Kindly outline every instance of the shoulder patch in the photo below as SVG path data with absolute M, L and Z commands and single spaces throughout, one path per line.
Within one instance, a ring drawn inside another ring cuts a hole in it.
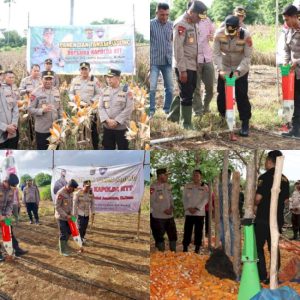
M 155 190 L 153 187 L 150 187 L 150 194 L 152 194 L 156 191 Z
M 178 33 L 179 35 L 183 35 L 185 33 L 186 29 L 185 27 L 180 25 L 179 27 L 178 25 Z
M 254 46 L 253 45 L 252 39 L 249 35 L 249 37 L 247 37 L 246 42 L 246 44 L 250 47 Z

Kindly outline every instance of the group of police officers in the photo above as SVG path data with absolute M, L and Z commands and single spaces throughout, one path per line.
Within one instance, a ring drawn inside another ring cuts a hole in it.
M 57 220 L 60 232 L 59 243 L 59 251 L 61 255 L 66 256 L 70 255 L 67 243 L 70 236 L 71 232 L 68 222 L 74 216 L 76 217 L 81 240 L 83 245 L 87 243 L 85 237 L 90 217 L 91 215 L 93 223 L 95 212 L 95 206 L 93 193 L 90 180 L 85 180 L 83 183 L 83 187 L 78 189 L 78 184 L 73 178 L 68 182 L 64 181 L 61 187 L 62 180 L 60 178 L 55 185 L 56 187 L 60 186 L 60 190 L 56 191 L 54 204 L 55 206 L 55 217 Z M 20 181 L 15 174 L 10 174 L 0 185 L 0 222 L 3 222 L 6 218 L 10 218 L 13 214 L 13 210 L 15 190 Z M 23 201 L 26 206 L 28 215 L 30 219 L 30 224 L 33 224 L 32 212 L 33 212 L 36 224 L 40 224 L 39 221 L 38 211 L 40 198 L 38 189 L 33 183 L 32 179 L 28 179 L 26 187 L 23 190 Z M 11 228 L 13 249 L 16 256 L 20 256 L 29 252 L 20 248 L 17 240 L 14 235 L 13 228 Z M 0 261 L 5 260 L 0 250 Z
M 50 133 L 50 129 L 54 122 L 59 122 L 62 118 L 63 106 L 59 89 L 59 80 L 57 74 L 51 71 L 52 63 L 52 59 L 48 58 L 45 61 L 45 70 L 40 74 L 40 66 L 37 64 L 32 65 L 30 75 L 22 80 L 19 88 L 14 84 L 15 76 L 13 72 L 9 70 L 5 71 L 1 70 L 0 87 L 0 149 L 17 149 L 19 138 L 19 116 L 18 101 L 23 96 L 27 94 L 30 100 L 28 111 L 34 120 L 34 127 L 36 142 L 36 147 L 39 151 L 48 149 Z M 120 150 L 127 150 L 129 145 L 125 135 L 129 124 L 134 105 L 132 94 L 129 90 L 127 85 L 121 85 L 121 71 L 114 69 L 110 69 L 106 76 L 108 85 L 101 89 L 98 79 L 94 76 L 90 74 L 90 64 L 87 62 L 80 63 L 80 74 L 74 78 L 72 80 L 69 92 L 69 97 L 71 101 L 75 101 L 75 96 L 78 95 L 83 105 L 89 105 L 99 100 L 98 110 L 91 116 L 91 131 L 93 150 L 99 149 L 99 138 L 98 121 L 99 117 L 104 129 L 102 145 L 105 150 L 113 150 L 117 148 Z

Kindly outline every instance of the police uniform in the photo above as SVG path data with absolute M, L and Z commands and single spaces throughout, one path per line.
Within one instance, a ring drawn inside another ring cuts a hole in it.
M 165 210 L 170 208 L 174 208 L 174 204 L 172 194 L 171 187 L 168 183 L 164 183 L 154 182 L 150 187 L 150 204 L 152 212 L 152 221 L 153 235 L 156 239 L 155 242 L 156 246 L 160 251 L 164 251 L 165 247 L 164 240 L 164 236 L 166 232 L 169 240 L 170 250 L 172 251 L 176 251 L 177 232 L 175 223 L 173 213 L 169 215 L 164 212 Z
M 249 119 L 251 118 L 251 107 L 248 95 L 248 75 L 250 67 L 251 57 L 253 48 L 252 45 L 252 40 L 250 34 L 247 30 L 239 28 L 236 33 L 232 38 L 228 34 L 226 27 L 218 30 L 215 35 L 213 50 L 213 59 L 218 72 L 223 71 L 229 76 L 235 72 L 239 74 L 235 84 L 235 93 L 240 119 L 242 122 L 242 129 L 239 134 L 243 136 L 248 136 Z M 217 100 L 218 109 L 220 114 L 225 118 L 226 107 L 225 80 L 219 75 L 218 79 L 217 90 L 218 93 Z M 233 16 L 228 16 L 225 21 L 230 29 L 231 24 L 238 23 L 238 18 Z
M 59 88 L 59 84 L 60 86 L 59 82 L 59 78 L 58 76 L 54 71 L 53 73 L 53 77 L 54 75 L 53 82 L 53 86 L 57 88 L 58 90 Z M 51 64 L 52 66 L 53 61 L 52 63 L 52 59 L 49 59 L 49 58 L 45 60 L 45 64 Z
M 53 122 L 61 118 L 62 108 L 59 90 L 53 86 L 49 89 L 45 89 L 44 86 L 40 86 L 32 92 L 30 105 L 28 109 L 29 113 L 34 117 L 35 121 L 35 126 L 37 149 L 40 150 L 47 150 L 49 142 L 48 142 L 47 138 L 49 138 L 51 134 L 50 134 L 49 130 L 52 126 Z M 43 112 L 43 106 L 51 104 L 53 107 L 52 111 L 48 112 Z M 53 78 L 53 71 L 43 72 L 43 77 L 49 77 Z
M 41 68 L 43 71 L 43 64 L 45 60 L 49 58 L 52 59 L 53 63 L 53 71 L 57 71 L 64 67 L 61 65 L 64 64 L 64 59 L 61 50 L 57 44 L 52 43 L 52 44 L 49 48 L 43 41 L 43 43 L 39 45 L 33 49 L 32 60 L 32 64 L 38 64 Z M 43 34 L 49 33 L 54 34 L 54 29 L 50 28 L 45 28 L 43 32 Z
M 81 190 L 74 194 L 73 205 L 73 215 L 77 217 L 78 215 L 78 226 L 81 238 L 83 240 L 85 236 L 87 227 L 88 226 L 90 213 L 94 214 L 95 213 L 94 200 L 94 196 L 92 190 L 88 192 L 83 192 L 85 191 Z
M 292 64 L 296 62 L 298 63 L 295 69 L 295 74 L 294 99 L 294 111 L 293 115 L 292 122 L 293 127 L 291 131 L 287 133 L 282 133 L 283 136 L 293 136 L 300 137 L 300 62 L 299 64 L 300 58 L 300 29 L 291 28 L 287 28 L 284 32 L 284 41 L 283 60 L 283 64 Z M 297 14 L 297 8 L 291 5 L 285 8 L 284 15 L 286 12 L 289 16 L 289 12 L 294 10 Z
M 32 213 L 33 213 L 35 220 L 36 224 L 40 223 L 39 222 L 38 210 L 40 199 L 40 194 L 37 186 L 33 184 L 30 186 L 28 185 L 24 188 L 23 193 L 23 201 L 26 207 L 30 222 L 32 225 L 33 219 Z
M 104 150 L 115 150 L 117 145 L 118 150 L 128 150 L 128 141 L 125 136 L 130 120 L 134 105 L 131 92 L 125 90 L 120 86 L 116 88 L 109 87 L 105 88 L 100 98 L 99 108 L 99 112 L 100 120 L 104 127 L 103 142 Z M 118 123 L 117 127 L 113 128 L 108 127 L 106 123 L 107 119 L 113 119 Z M 111 69 L 107 76 L 120 76 L 121 72 L 118 70 Z
M 69 97 L 71 101 L 74 101 L 76 95 L 80 96 L 80 100 L 90 105 L 94 102 L 99 99 L 100 95 L 100 86 L 97 78 L 92 75 L 87 78 L 89 79 L 82 79 L 80 75 L 72 79 L 70 88 L 69 93 Z M 91 130 L 93 149 L 98 150 L 99 139 L 99 135 L 97 127 L 97 113 L 92 116 Z M 90 64 L 86 62 L 80 63 L 80 68 L 86 68 L 90 69 Z
M 42 86 L 42 81 L 40 77 L 34 79 L 31 74 L 30 76 L 26 77 L 21 81 L 19 89 L 21 97 L 22 96 L 26 94 L 26 93 L 29 94 L 34 90 L 40 86 L 41 84 Z
M 17 130 L 15 134 L 11 135 L 6 131 L 7 125 L 13 124 L 16 126 L 18 126 L 19 113 L 16 94 L 11 86 L 2 83 L 0 87 L 0 149 L 17 149 L 18 145 L 19 135 Z
M 270 251 L 271 245 L 269 218 L 270 213 L 271 193 L 274 177 L 275 168 L 271 168 L 265 173 L 261 175 L 258 179 L 258 183 L 257 187 L 256 194 L 259 194 L 263 197 L 257 207 L 255 226 L 255 231 L 257 248 L 258 258 L 258 267 L 259 275 L 261 280 L 265 280 L 267 277 L 266 266 L 264 252 L 264 245 L 267 240 L 269 252 Z M 278 229 L 281 234 L 284 222 L 284 217 L 283 212 L 284 210 L 285 200 L 289 198 L 289 182 L 287 178 L 282 174 L 281 180 L 279 197 L 278 198 L 278 206 L 277 213 Z M 280 267 L 280 254 L 279 259 L 278 270 Z
M 195 251 L 198 252 L 200 248 L 202 241 L 202 235 L 204 222 L 205 212 L 205 206 L 208 202 L 209 195 L 207 190 L 207 186 L 201 183 L 197 184 L 189 183 L 184 186 L 183 197 L 183 203 L 185 214 L 184 234 L 183 243 L 184 251 L 187 251 L 188 247 L 191 242 L 191 238 L 194 225 L 195 226 L 194 239 L 194 243 L 196 248 Z M 196 211 L 193 215 L 189 210 L 189 208 L 195 208 Z

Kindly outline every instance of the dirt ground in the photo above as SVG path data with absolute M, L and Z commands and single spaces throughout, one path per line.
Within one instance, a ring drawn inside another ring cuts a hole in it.
M 44 202 L 41 208 L 41 225 L 30 225 L 23 209 L 21 220 L 18 226 L 14 228 L 14 232 L 22 248 L 30 252 L 20 259 L 16 258 L 11 261 L 6 261 L 0 264 L 0 295 L 6 295 L 6 299 L 22 300 L 49 299 L 65 300 L 72 299 L 149 299 L 149 212 L 142 213 L 141 217 L 139 238 L 137 238 L 137 214 L 124 214 L 100 213 L 96 214 L 95 222 L 93 228 L 89 227 L 86 237 L 87 243 L 82 254 L 78 252 L 78 246 L 72 241 L 68 241 L 71 248 L 72 255 L 68 257 L 60 256 L 58 252 L 58 229 L 52 213 L 53 209 L 52 203 Z
M 185 293 L 186 289 L 181 289 L 181 283 L 177 280 L 170 280 L 164 274 L 159 269 L 160 264 L 168 273 L 177 278 L 185 278 L 190 282 L 194 280 L 187 275 L 198 273 L 199 277 L 192 287 L 189 287 L 190 290 L 201 291 L 201 297 L 186 297 L 181 299 L 192 299 L 203 300 L 212 299 L 210 300 L 236 299 L 239 286 L 238 282 L 227 279 L 220 279 L 208 273 L 204 270 L 199 271 L 199 267 L 203 268 L 209 256 L 208 243 L 207 238 L 205 238 L 203 247 L 201 247 L 198 267 L 190 263 L 193 255 L 194 246 L 190 244 L 189 253 L 182 253 L 182 246 L 184 219 L 175 219 L 178 233 L 177 252 L 174 256 L 168 252 L 164 254 L 159 253 L 155 248 L 153 237 L 151 235 L 150 250 L 151 254 L 150 271 L 151 276 L 150 281 L 150 287 L 151 291 L 155 291 L 155 296 L 151 292 L 150 299 L 156 300 L 173 299 L 180 299 L 173 295 L 181 292 Z M 293 258 L 299 257 L 300 245 L 299 241 L 294 242 L 298 247 L 288 251 L 285 243 L 282 239 L 280 243 L 281 259 L 281 270 L 283 270 Z M 286 281 L 287 282 L 281 282 L 280 286 L 290 286 L 300 294 L 300 286 L 298 283 Z M 270 257 L 266 246 L 265 251 L 267 265 L 269 265 Z M 284 236 L 292 236 L 287 228 L 284 232 Z M 264 285 L 263 288 L 269 288 L 269 285 Z M 159 264 L 159 258 L 164 260 Z M 210 294 L 218 290 L 217 294 Z M 220 295 L 223 289 L 224 295 Z M 214 239 L 212 239 L 213 245 L 214 247 Z M 167 243 L 165 248 L 168 249 Z M 151 268 L 155 268 L 153 272 Z M 192 261 L 197 261 L 197 258 Z M 224 285 L 224 290 L 221 286 Z M 161 287 L 165 287 L 163 290 Z
M 185 136 L 198 135 L 197 138 L 191 138 L 154 144 L 151 144 L 152 149 L 166 149 L 183 150 L 200 148 L 212 150 L 233 149 L 238 149 L 242 148 L 251 149 L 273 149 L 277 148 L 284 149 L 300 149 L 300 139 L 282 138 L 280 129 L 283 124 L 282 118 L 278 114 L 278 110 L 282 109 L 281 98 L 281 85 L 277 90 L 276 81 L 276 68 L 263 65 L 251 66 L 251 70 L 249 74 L 249 96 L 252 109 L 252 117 L 250 121 L 250 135 L 246 138 L 238 137 L 238 142 L 230 142 L 227 130 L 227 125 L 222 123 L 217 111 L 216 100 L 216 91 L 211 103 L 211 113 L 202 118 L 197 117 L 193 119 L 195 130 L 191 131 L 186 131 L 182 130 L 172 122 L 167 122 L 164 114 L 156 114 L 151 121 L 151 140 L 174 137 L 175 136 Z M 159 109 L 163 106 L 163 82 L 161 78 L 159 83 L 156 102 Z M 175 94 L 178 94 L 178 89 L 176 81 L 174 79 Z M 240 126 L 239 121 L 237 117 L 237 130 Z M 238 113 L 236 109 L 236 117 Z

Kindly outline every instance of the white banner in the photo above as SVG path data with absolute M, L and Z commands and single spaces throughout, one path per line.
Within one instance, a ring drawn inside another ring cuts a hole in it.
M 61 178 L 61 172 L 65 169 L 66 180 L 75 179 L 78 183 L 81 189 L 84 180 L 91 180 L 92 188 L 95 198 L 95 206 L 96 212 L 123 212 L 125 213 L 138 212 L 143 195 L 144 189 L 144 177 L 143 166 L 142 162 L 137 164 L 123 165 L 103 167 L 93 167 L 71 166 L 61 166 L 54 168 L 52 177 L 51 188 L 52 199 L 56 199 L 53 191 L 55 183 Z

